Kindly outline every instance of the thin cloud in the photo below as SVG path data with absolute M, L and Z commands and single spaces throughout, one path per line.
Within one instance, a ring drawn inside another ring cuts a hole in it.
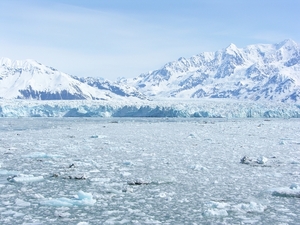
M 148 1 L 144 4 L 133 1 L 86 1 L 69 1 L 65 0 L 21 1 L 11 0 L 0 2 L 0 10 L 2 31 L 0 46 L 2 52 L 1 56 L 16 59 L 32 58 L 43 63 L 73 75 L 82 76 L 100 76 L 114 80 L 118 76 L 133 77 L 148 71 L 157 69 L 169 61 L 175 60 L 181 56 L 188 57 L 206 51 L 214 51 L 233 43 L 241 47 L 259 42 L 277 42 L 287 38 L 292 38 L 300 42 L 300 37 L 295 28 L 300 16 L 295 10 L 296 5 L 288 0 L 283 7 L 280 1 L 263 1 L 241 2 L 236 0 L 228 1 L 200 1 L 190 0 L 173 2 L 169 1 Z M 269 9 L 265 11 L 264 5 L 268 5 Z M 294 8 L 289 11 L 286 5 Z M 276 17 L 276 12 L 282 13 Z

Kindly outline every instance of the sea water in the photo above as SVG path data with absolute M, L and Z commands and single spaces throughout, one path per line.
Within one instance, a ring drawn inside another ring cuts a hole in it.
M 0 118 L 0 224 L 300 224 L 300 119 L 181 119 L 169 118 L 12 118 Z

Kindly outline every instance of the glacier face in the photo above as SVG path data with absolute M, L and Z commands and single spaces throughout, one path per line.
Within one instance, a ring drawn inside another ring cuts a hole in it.
M 165 64 L 161 69 L 144 74 L 134 79 L 128 80 L 127 83 L 135 87 L 141 92 L 148 96 L 159 97 L 190 98 L 222 98 L 258 100 L 267 100 L 283 102 L 300 102 L 300 48 L 298 44 L 291 40 L 286 40 L 278 44 L 265 44 L 251 45 L 244 48 L 238 48 L 234 44 L 230 44 L 227 48 L 214 52 L 205 52 L 187 59 L 182 57 L 176 61 Z
M 184 100 L 186 101 L 174 100 L 146 101 L 132 99 L 125 101 L 90 101 L 86 100 L 68 101 L 44 101 L 22 100 L 0 100 L 0 117 L 174 117 L 197 118 L 300 118 L 300 106 L 295 104 L 246 101 L 224 100 L 213 99 L 211 100 Z

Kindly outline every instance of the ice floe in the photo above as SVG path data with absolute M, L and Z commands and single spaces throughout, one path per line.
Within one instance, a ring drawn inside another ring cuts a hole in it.
M 300 198 L 300 186 L 297 184 L 294 183 L 289 186 L 291 187 L 284 187 L 274 188 L 270 190 L 273 196 L 286 197 L 295 197 Z
M 23 183 L 32 182 L 42 181 L 45 178 L 42 176 L 37 176 L 22 174 L 18 174 L 20 175 L 16 175 L 10 176 L 6 179 L 11 182 Z
M 269 159 L 268 158 L 263 156 L 259 156 L 259 157 L 255 159 L 256 158 L 247 157 L 249 156 L 245 156 L 241 158 L 240 163 L 249 165 L 254 166 L 271 166 L 271 164 L 268 164 Z M 274 163 L 273 164 L 274 166 Z
M 51 198 L 41 201 L 41 205 L 56 206 L 60 207 L 64 206 L 68 207 L 77 206 L 91 206 L 95 204 L 97 200 L 93 199 L 93 195 L 91 193 L 87 193 L 82 191 L 79 191 L 75 197 L 71 199 L 69 198 L 61 197 L 63 198 Z

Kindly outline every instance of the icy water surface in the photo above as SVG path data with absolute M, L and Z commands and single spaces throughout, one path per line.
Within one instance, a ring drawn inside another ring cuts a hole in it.
M 149 119 L 51 118 L 27 118 L 13 119 L 1 118 L 0 126 L 0 224 L 300 224 L 300 119 L 274 119 L 270 120 L 254 119 L 225 120 L 221 119 Z M 243 156 L 247 158 L 241 163 Z

